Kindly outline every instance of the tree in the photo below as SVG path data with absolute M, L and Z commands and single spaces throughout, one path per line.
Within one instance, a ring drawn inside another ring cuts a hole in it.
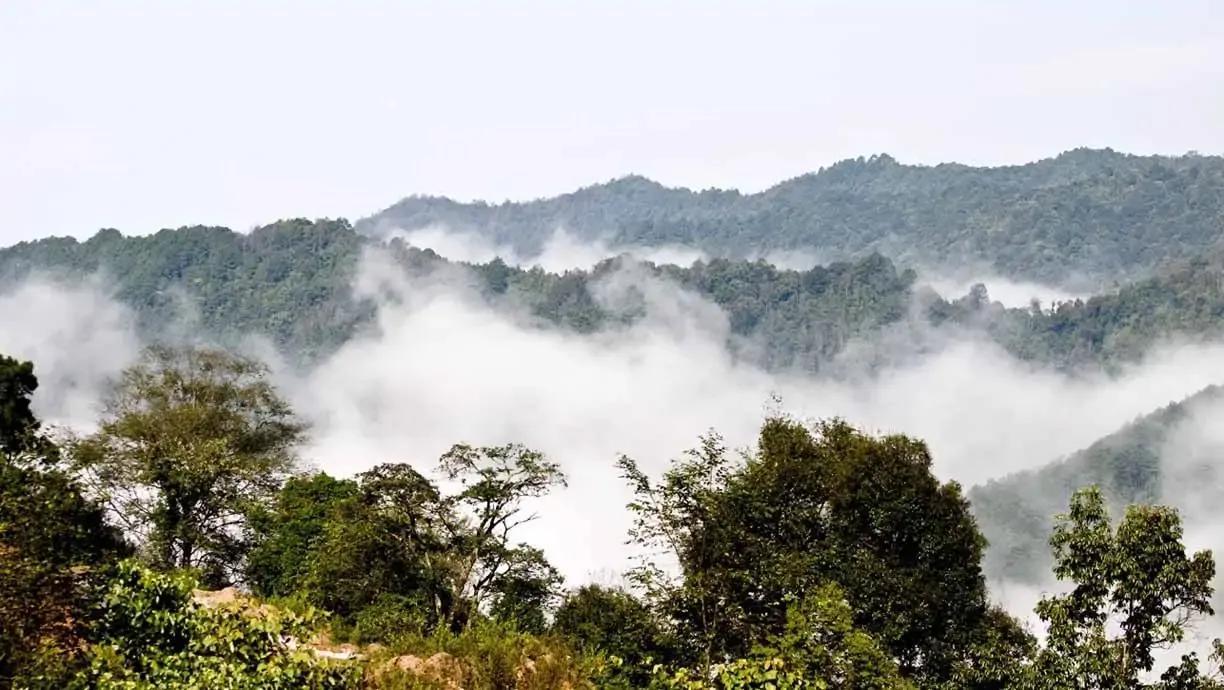
M 668 665 L 676 660 L 674 645 L 647 606 L 630 593 L 622 589 L 591 584 L 582 586 L 567 595 L 557 610 L 553 621 L 552 632 L 565 638 L 576 648 L 591 653 L 600 653 L 619 662 L 614 664 L 605 686 L 637 688 L 648 686 L 654 665 Z
M 1050 542 L 1056 559 L 1055 575 L 1076 584 L 1069 594 L 1044 598 L 1037 606 L 1037 614 L 1048 626 L 1047 644 L 1035 660 L 1034 687 L 1123 689 L 1142 687 L 1141 677 L 1154 670 L 1154 651 L 1182 641 L 1193 618 L 1213 614 L 1210 603 L 1215 566 L 1210 552 L 1201 551 L 1188 556 L 1182 543 L 1182 527 L 1177 511 L 1161 506 L 1130 506 L 1116 529 L 1112 527 L 1101 492 L 1094 487 L 1075 493 L 1068 513 L 1059 516 Z M 1206 688 L 1207 680 L 1198 676 L 1196 658 L 1188 654 L 1180 664 L 1163 671 L 1164 688 Z
M 254 546 L 247 561 L 247 574 L 259 590 L 282 595 L 298 594 L 361 628 L 359 635 L 377 634 L 379 621 L 396 620 L 396 627 L 430 630 L 442 625 L 458 631 L 483 614 L 514 624 L 524 631 L 541 631 L 557 597 L 561 577 L 538 548 L 510 542 L 516 527 L 534 518 L 524 504 L 564 480 L 557 466 L 538 453 L 517 445 L 477 449 L 461 445 L 453 447 L 439 462 L 440 471 L 459 488 L 457 494 L 445 496 L 434 482 L 406 463 L 384 463 L 357 475 L 354 482 L 340 482 L 324 475 L 289 480 L 268 509 L 255 512 L 249 526 Z
M 563 580 L 560 574 L 547 560 L 542 550 L 525 544 L 521 544 L 505 553 L 502 573 L 490 585 L 490 602 L 489 613 L 494 620 L 513 624 L 518 630 L 533 634 L 543 633 L 548 625 L 547 617 L 555 607 Z
M 125 553 L 126 547 L 118 533 L 104 522 L 102 509 L 84 496 L 79 486 L 64 472 L 54 467 L 55 448 L 37 434 L 38 422 L 30 410 L 29 397 L 37 387 L 32 365 L 0 356 L 0 423 L 3 449 L 0 453 L 0 687 L 29 671 L 41 654 L 61 658 L 70 657 L 79 646 L 84 608 L 88 598 L 88 583 L 94 568 L 107 564 Z
M 676 620 L 680 635 L 708 665 L 722 659 L 742 657 L 785 629 L 789 604 L 829 583 L 839 585 L 852 611 L 854 625 L 873 637 L 895 660 L 905 676 L 932 682 L 949 679 L 957 661 L 967 655 L 988 611 L 979 563 L 983 542 L 956 483 L 942 484 L 930 473 L 931 460 L 924 443 L 901 436 L 870 437 L 837 420 L 809 428 L 785 419 L 771 419 L 762 428 L 758 450 L 741 464 L 729 461 L 718 437 L 703 438 L 702 447 L 674 465 L 655 486 L 626 458 L 620 462 L 637 495 L 630 507 L 638 516 L 631 537 L 649 552 L 666 551 L 678 561 L 683 579 L 658 588 L 660 568 L 648 561 L 637 573 L 664 614 Z
M 628 506 L 635 518 L 628 536 L 641 548 L 637 564 L 629 573 L 629 579 L 646 593 L 647 599 L 661 616 L 678 620 L 678 643 L 699 655 L 707 675 L 724 635 L 719 629 L 720 624 L 732 623 L 732 616 L 725 610 L 727 602 L 718 601 L 715 579 L 719 575 L 709 571 L 704 561 L 704 527 L 713 525 L 713 501 L 725 489 L 735 468 L 727 457 L 722 438 L 712 431 L 701 438 L 700 447 L 689 451 L 664 474 L 662 481 L 656 484 L 626 455 L 617 460 L 622 475 L 634 490 L 635 498 Z M 658 558 L 676 558 L 683 574 L 677 579 L 658 563 Z
M 755 647 L 748 656 L 714 665 L 709 673 L 698 676 L 686 669 L 657 678 L 657 686 L 689 690 L 821 690 L 827 688 L 850 690 L 912 690 L 915 686 L 902 677 L 895 661 L 871 636 L 853 626 L 851 610 L 837 585 L 829 584 L 816 589 L 788 607 L 785 627 L 765 644 Z
M 108 401 L 99 431 L 76 445 L 75 458 L 94 489 L 129 533 L 137 537 L 151 563 L 162 568 L 200 568 L 209 584 L 218 585 L 230 581 L 242 555 L 241 520 L 251 504 L 268 499 L 294 464 L 293 449 L 305 430 L 268 380 L 266 368 L 258 362 L 216 350 L 156 347 L 147 351 L 140 362 L 124 372 Z
M 548 460 L 543 454 L 518 444 L 478 448 L 458 443 L 440 458 L 439 468 L 448 480 L 458 483 L 462 490 L 448 501 L 456 507 L 463 519 L 451 528 L 451 549 L 454 560 L 452 591 L 478 609 L 486 603 L 498 582 L 507 575 L 516 558 L 516 550 L 510 546 L 510 535 L 518 527 L 537 518 L 535 513 L 526 512 L 526 502 L 544 495 L 556 486 L 566 486 L 565 476 L 558 465 Z
M 340 502 L 331 511 L 309 559 L 309 572 L 302 585 L 308 599 L 344 617 L 353 617 L 386 595 L 400 597 L 401 604 L 411 602 L 424 623 L 431 626 L 455 616 L 456 596 L 452 586 L 454 569 L 448 550 L 449 533 L 457 519 L 435 485 L 406 463 L 381 464 L 357 476 L 358 495 Z
M 244 564 L 244 579 L 255 593 L 261 596 L 288 596 L 300 590 L 309 573 L 311 558 L 326 530 L 326 526 L 344 502 L 353 500 L 360 494 L 356 481 L 336 479 L 324 473 L 312 475 L 292 477 L 283 485 L 270 506 L 256 505 L 247 517 L 247 539 L 251 547 Z
M 32 395 L 39 385 L 31 362 L 17 360 L 0 354 L 0 455 L 13 456 L 31 451 L 40 426 L 32 410 L 31 403 Z

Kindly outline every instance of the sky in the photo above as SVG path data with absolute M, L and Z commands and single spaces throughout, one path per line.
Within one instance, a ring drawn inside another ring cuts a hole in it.
M 136 234 L 189 224 L 219 224 L 242 230 L 288 216 L 359 218 L 417 192 L 495 201 L 544 197 L 632 172 L 690 188 L 731 187 L 752 191 L 848 157 L 886 152 L 907 163 L 1019 164 L 1083 145 L 1138 153 L 1224 152 L 1224 2 L 1026 2 L 544 2 L 200 2 L 4 0 L 0 13 L 0 245 L 48 235 L 88 236 L 105 226 Z

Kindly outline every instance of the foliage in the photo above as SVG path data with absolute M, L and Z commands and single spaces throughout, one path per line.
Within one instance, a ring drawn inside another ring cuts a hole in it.
M 547 615 L 555 608 L 563 580 L 562 576 L 547 560 L 542 550 L 523 544 L 505 552 L 503 570 L 491 581 L 489 613 L 493 619 L 514 624 L 525 633 L 542 634 L 548 627 Z
M 854 627 L 851 610 L 837 585 L 827 584 L 809 593 L 802 600 L 788 607 L 785 629 L 766 644 L 755 649 L 750 656 L 712 666 L 707 681 L 693 671 L 682 669 L 672 674 L 663 673 L 655 680 L 658 687 L 697 690 L 716 687 L 728 690 L 768 689 L 841 688 L 848 690 L 896 690 L 914 687 L 901 676 L 896 663 L 870 635 Z
M 9 456 L 29 451 L 32 440 L 38 433 L 38 422 L 31 409 L 31 398 L 38 385 L 32 362 L 23 362 L 0 354 L 0 455 Z
M 731 333 L 726 344 L 736 355 L 770 368 L 810 370 L 877 365 L 896 355 L 888 337 L 899 328 L 918 338 L 920 349 L 932 334 L 948 330 L 977 332 L 1023 360 L 1063 368 L 1113 366 L 1136 360 L 1157 341 L 1171 335 L 1205 340 L 1224 338 L 1224 269 L 1219 251 L 1134 252 L 1127 261 L 1144 263 L 1144 272 L 1102 270 L 1132 284 L 1095 281 L 1089 288 L 1107 291 L 1093 298 L 1008 310 L 982 292 L 947 301 L 921 285 L 916 272 L 901 267 L 933 263 L 910 256 L 907 246 L 936 247 L 924 235 L 924 242 L 898 245 L 874 241 L 826 265 L 791 271 L 748 258 L 714 258 L 686 267 L 644 265 L 640 276 L 674 283 L 715 303 L 727 314 Z M 352 290 L 363 251 L 379 246 L 407 276 L 427 278 L 456 268 L 433 252 L 409 247 L 397 238 L 385 244 L 359 234 L 344 221 L 283 220 L 242 235 L 222 228 L 187 227 L 142 237 L 122 237 L 116 230 L 103 231 L 84 243 L 57 237 L 0 250 L 0 291 L 35 274 L 76 281 L 102 271 L 115 285 L 115 296 L 133 310 L 144 334 L 151 339 L 176 341 L 175 325 L 187 318 L 207 339 L 230 345 L 256 333 L 268 336 L 293 362 L 314 363 L 372 325 L 375 304 Z M 467 267 L 473 283 L 493 307 L 527 311 L 544 322 L 583 333 L 618 328 L 643 316 L 641 301 L 601 299 L 599 287 L 627 263 L 613 258 L 590 269 L 554 273 L 510 266 L 499 260 Z M 1179 163 L 1187 174 L 1210 159 L 1190 159 Z M 935 250 L 938 258 L 962 265 L 943 250 Z M 1092 244 L 1096 240 L 1067 235 L 1065 240 Z M 1099 231 L 1114 233 L 1113 221 Z M 991 238 L 1014 237 L 991 232 Z
M 789 603 L 829 582 L 841 586 L 853 612 L 854 624 L 875 638 L 899 663 L 905 675 L 935 681 L 949 676 L 956 661 L 966 656 L 987 612 L 984 583 L 979 568 L 982 542 L 957 484 L 941 484 L 930 474 L 930 457 L 923 443 L 900 436 L 872 438 L 836 420 L 810 429 L 790 421 L 774 418 L 763 427 L 758 451 L 740 466 L 729 461 L 718 437 L 706 437 L 700 449 L 672 467 L 656 486 L 627 458 L 620 463 L 638 497 L 630 507 L 637 515 L 633 537 L 649 554 L 664 550 L 677 559 L 684 577 L 679 583 L 660 576 L 663 571 L 649 559 L 635 574 L 662 609 L 678 621 L 681 638 L 709 663 L 721 658 L 741 656 L 784 631 Z
M 460 485 L 461 489 L 450 501 L 466 517 L 451 530 L 451 546 L 455 564 L 452 590 L 479 609 L 493 596 L 503 618 L 517 610 L 527 616 L 526 625 L 537 629 L 542 627 L 543 610 L 554 600 L 559 577 L 538 550 L 522 545 L 512 548 L 510 544 L 511 531 L 535 519 L 537 514 L 526 512 L 526 502 L 543 496 L 556 486 L 566 486 L 565 477 L 558 464 L 550 461 L 542 454 L 518 444 L 477 448 L 458 443 L 440 458 L 439 468 L 447 479 Z
M 436 197 L 409 197 L 357 225 L 371 235 L 438 225 L 478 233 L 498 243 L 514 246 L 521 254 L 539 250 L 559 226 L 585 240 L 600 240 L 618 246 L 685 245 L 715 256 L 758 256 L 774 252 L 818 250 L 831 258 L 857 257 L 876 251 L 908 263 L 950 270 L 979 265 L 992 273 L 1025 280 L 1057 283 L 1084 276 L 1097 279 L 1119 278 L 1150 270 L 1166 260 L 1193 257 L 1216 244 L 1224 211 L 1224 159 L 1213 156 L 1133 156 L 1106 150 L 1079 149 L 1026 165 L 988 168 L 951 164 L 932 166 L 903 165 L 887 155 L 850 159 L 750 195 L 733 191 L 673 189 L 634 175 L 552 198 L 521 203 L 463 204 Z
M 1035 674 L 1044 687 L 1139 688 L 1142 675 L 1154 669 L 1154 651 L 1184 640 L 1189 621 L 1213 613 L 1210 603 L 1215 566 L 1210 552 L 1185 553 L 1180 519 L 1175 511 L 1163 507 L 1131 506 L 1116 529 L 1112 528 L 1100 490 L 1090 488 L 1075 493 L 1068 514 L 1060 515 L 1050 542 L 1056 557 L 1055 575 L 1075 583 L 1068 595 L 1044 597 L 1035 610 L 1048 627 L 1047 641 L 1035 664 Z M 1191 654 L 1181 665 L 1170 668 L 1161 678 L 1182 677 L 1197 665 Z
M 251 505 L 270 497 L 295 461 L 292 452 L 304 429 L 266 378 L 266 369 L 257 362 L 216 350 L 151 348 L 139 363 L 125 371 L 108 403 L 99 431 L 75 446 L 76 461 L 96 490 L 130 534 L 139 535 L 149 561 L 163 568 L 200 568 L 211 585 L 227 583 L 244 547 L 239 536 L 243 517 Z
M 310 558 L 324 532 L 325 525 L 341 503 L 354 499 L 358 493 L 356 481 L 336 479 L 324 473 L 290 477 L 279 490 L 270 506 L 254 505 L 246 518 L 247 540 L 251 547 L 244 564 L 245 581 L 257 595 L 267 597 L 288 596 L 300 590 L 309 572 Z
M 539 549 L 510 541 L 516 527 L 534 518 L 525 505 L 565 480 L 557 465 L 536 452 L 518 445 L 482 448 L 457 445 L 439 460 L 440 473 L 457 487 L 457 493 L 446 497 L 433 482 L 406 463 L 381 464 L 357 475 L 355 482 L 340 482 L 324 475 L 289 480 L 268 510 L 254 514 L 249 528 L 254 546 L 244 571 L 261 592 L 300 597 L 335 614 L 363 640 L 443 627 L 461 629 L 485 614 L 529 632 L 543 632 L 562 580 Z
M 317 621 L 313 617 L 264 608 L 252 610 L 225 606 L 202 608 L 191 600 L 194 581 L 185 575 L 159 574 L 131 562 L 124 562 L 102 596 L 88 651 L 88 667 L 77 676 L 73 687 L 135 690 L 145 688 L 230 688 L 280 690 L 354 688 L 360 670 L 348 664 L 320 658 L 311 650 L 294 646 L 311 636 Z
M 623 589 L 587 584 L 568 594 L 557 610 L 552 625 L 552 632 L 568 641 L 577 649 L 617 660 L 609 665 L 600 685 L 605 688 L 641 688 L 650 681 L 652 668 L 656 665 L 669 666 L 678 660 L 674 643 L 647 606 Z
M 81 640 L 81 612 L 87 604 L 93 569 L 102 568 L 127 551 L 120 534 L 105 524 L 102 509 L 87 499 L 71 477 L 53 465 L 57 457 L 54 447 L 37 433 L 38 422 L 30 410 L 29 398 L 38 385 L 31 365 L 0 356 L 0 422 L 4 427 L 4 447 L 0 454 L 0 686 L 28 673 L 42 657 L 63 658 L 71 656 Z
M 412 600 L 420 618 L 430 627 L 451 619 L 457 600 L 450 586 L 447 525 L 455 520 L 435 485 L 407 464 L 383 464 L 357 475 L 357 496 L 336 502 L 311 539 L 312 549 L 307 555 L 305 574 L 299 585 L 306 599 L 348 620 L 385 595 L 399 595 Z

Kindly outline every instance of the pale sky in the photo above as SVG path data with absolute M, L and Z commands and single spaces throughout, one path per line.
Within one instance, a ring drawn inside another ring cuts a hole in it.
M 906 162 L 1019 163 L 1083 145 L 1141 153 L 1224 153 L 1224 2 L 738 2 L 281 2 L 72 2 L 3 0 L 0 4 L 0 244 L 52 234 L 87 236 L 106 225 L 137 234 L 187 224 L 220 224 L 242 229 L 292 215 L 362 217 L 414 192 L 495 200 L 543 197 L 635 171 L 672 185 L 735 187 L 751 192 L 846 157 L 887 152 Z

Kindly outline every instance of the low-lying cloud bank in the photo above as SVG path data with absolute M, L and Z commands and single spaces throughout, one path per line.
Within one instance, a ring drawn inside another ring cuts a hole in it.
M 556 228 L 537 254 L 524 254 L 510 246 L 496 243 L 486 236 L 472 232 L 456 231 L 437 225 L 406 231 L 402 230 L 391 232 L 388 237 L 397 238 L 418 249 L 430 249 L 444 258 L 465 263 L 487 263 L 499 258 L 507 264 L 528 268 L 537 266 L 547 271 L 557 273 L 578 269 L 589 269 L 603 260 L 623 255 L 658 264 L 670 264 L 687 267 L 707 257 L 702 251 L 678 245 L 638 246 L 621 246 L 598 240 L 594 241 L 579 240 L 561 227 Z
M 613 302 L 631 294 L 646 305 L 645 318 L 617 330 L 582 336 L 524 321 L 520 316 L 491 306 L 458 280 L 411 280 L 377 252 L 365 258 L 356 289 L 378 304 L 376 329 L 351 341 L 315 369 L 303 373 L 278 365 L 276 376 L 299 412 L 313 424 L 312 438 L 302 457 L 321 468 L 345 476 L 385 461 L 409 461 L 426 470 L 451 443 L 498 444 L 517 440 L 546 452 L 567 470 L 571 487 L 543 501 L 529 535 L 573 581 L 624 568 L 627 489 L 612 464 L 624 452 L 655 473 L 713 427 L 734 447 L 748 447 L 777 395 L 785 412 L 804 419 L 840 416 L 870 431 L 911 433 L 931 444 L 937 474 L 969 484 L 1041 464 L 1083 447 L 1138 416 L 1224 379 L 1224 347 L 1168 344 L 1118 375 L 1073 377 L 1021 364 L 992 344 L 970 339 L 950 340 L 937 351 L 867 375 L 831 379 L 769 372 L 734 358 L 725 346 L 730 331 L 724 312 L 704 298 L 630 268 L 598 286 L 598 299 Z M 129 314 L 96 283 L 69 287 L 38 280 L 0 297 L 0 351 L 34 360 L 43 385 L 36 398 L 39 413 L 54 422 L 89 424 L 105 383 L 135 357 L 140 346 Z
M 49 423 L 81 428 L 89 428 L 97 417 L 97 408 L 109 382 L 135 359 L 141 346 L 133 318 L 128 309 L 114 300 L 98 279 L 70 285 L 37 276 L 8 292 L 0 292 L 0 354 L 34 361 L 40 385 L 34 399 L 35 412 Z
M 953 278 L 932 274 L 921 275 L 919 282 L 929 286 L 944 299 L 951 300 L 967 295 L 975 284 L 981 284 L 985 286 L 991 300 L 1010 308 L 1027 308 L 1036 300 L 1043 308 L 1057 303 L 1089 298 L 1089 294 L 1077 292 L 1032 282 L 1014 281 L 984 271 L 967 278 Z
M 702 251 L 681 245 L 658 245 L 652 246 L 620 245 L 599 240 L 581 240 L 559 226 L 536 254 L 523 254 L 511 246 L 497 243 L 486 235 L 474 232 L 454 230 L 442 225 L 432 225 L 417 229 L 392 231 L 388 235 L 420 249 L 430 249 L 444 258 L 465 263 L 486 263 L 499 258 L 507 264 L 528 268 L 536 266 L 553 273 L 589 269 L 603 260 L 624 255 L 657 264 L 669 264 L 685 267 L 710 257 Z M 942 297 L 950 300 L 965 296 L 975 284 L 981 283 L 987 287 L 991 299 L 1011 308 L 1027 308 L 1035 298 L 1043 306 L 1090 296 L 1086 293 L 1037 283 L 1007 279 L 985 268 L 952 276 L 929 270 L 920 271 L 919 283 L 931 288 Z M 784 270 L 804 271 L 829 262 L 830 258 L 815 250 L 793 249 L 789 250 L 772 250 L 748 258 L 765 262 Z

